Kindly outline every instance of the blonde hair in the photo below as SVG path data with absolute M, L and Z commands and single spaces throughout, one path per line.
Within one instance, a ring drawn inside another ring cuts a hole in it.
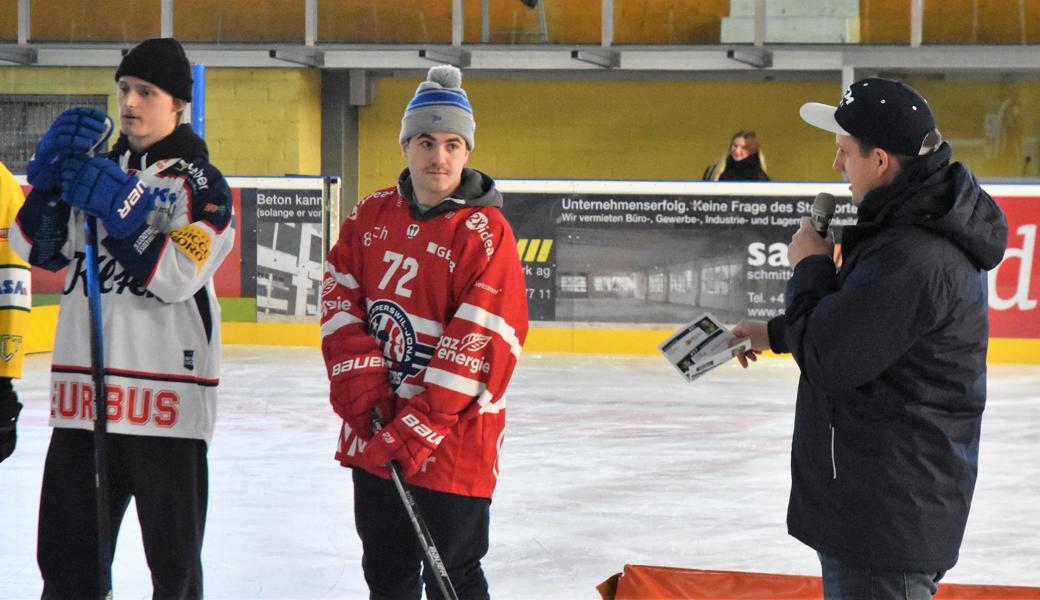
M 730 155 L 730 150 L 737 139 L 744 138 L 749 155 L 757 154 L 762 171 L 767 172 L 766 160 L 764 155 L 761 150 L 757 135 L 754 130 L 739 130 L 732 136 L 726 151 L 716 163 L 710 167 L 708 175 L 705 179 L 713 181 L 719 181 L 727 166 L 727 160 Z

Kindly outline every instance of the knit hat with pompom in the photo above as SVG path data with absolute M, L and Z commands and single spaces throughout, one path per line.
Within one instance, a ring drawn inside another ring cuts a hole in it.
M 431 68 L 428 73 L 427 80 L 421 83 L 405 109 L 399 141 L 403 144 L 416 135 L 424 133 L 446 132 L 458 134 L 465 140 L 469 149 L 473 150 L 475 124 L 473 112 L 466 93 L 461 87 L 462 74 L 458 68 L 450 65 L 440 65 Z

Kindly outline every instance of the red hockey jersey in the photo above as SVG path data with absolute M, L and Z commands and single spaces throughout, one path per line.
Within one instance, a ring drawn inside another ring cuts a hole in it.
M 500 211 L 501 198 L 490 176 L 465 168 L 460 189 L 440 205 L 422 214 L 413 201 L 407 169 L 397 187 L 377 191 L 360 201 L 342 225 L 338 241 L 329 252 L 322 290 L 322 346 L 331 380 L 348 370 L 386 372 L 401 409 L 409 399 L 424 391 L 432 411 L 460 417 L 431 456 L 409 482 L 418 486 L 447 493 L 490 498 L 497 480 L 499 451 L 503 441 L 507 388 L 528 330 L 526 286 L 513 232 Z M 336 457 L 345 466 L 356 466 L 366 443 L 343 422 Z

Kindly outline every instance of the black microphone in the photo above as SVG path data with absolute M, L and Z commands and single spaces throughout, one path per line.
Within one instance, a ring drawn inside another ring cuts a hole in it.
M 834 215 L 836 206 L 836 198 L 829 193 L 821 192 L 816 197 L 811 208 L 811 220 L 813 228 L 818 232 L 821 237 L 826 237 L 828 227 L 831 219 Z

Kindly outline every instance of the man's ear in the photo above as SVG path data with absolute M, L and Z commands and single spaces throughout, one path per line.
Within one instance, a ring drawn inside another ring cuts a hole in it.
M 175 111 L 177 112 L 181 111 L 185 109 L 188 103 L 184 100 L 179 98 L 175 98 L 173 99 Z
M 877 169 L 877 174 L 881 181 L 887 183 L 892 181 L 901 172 L 901 166 L 894 156 L 886 151 L 876 147 L 873 151 Z
M 407 154 L 407 150 L 408 144 L 410 140 L 406 140 L 405 142 L 401 143 L 401 153 L 402 157 L 406 159 L 408 158 Z

